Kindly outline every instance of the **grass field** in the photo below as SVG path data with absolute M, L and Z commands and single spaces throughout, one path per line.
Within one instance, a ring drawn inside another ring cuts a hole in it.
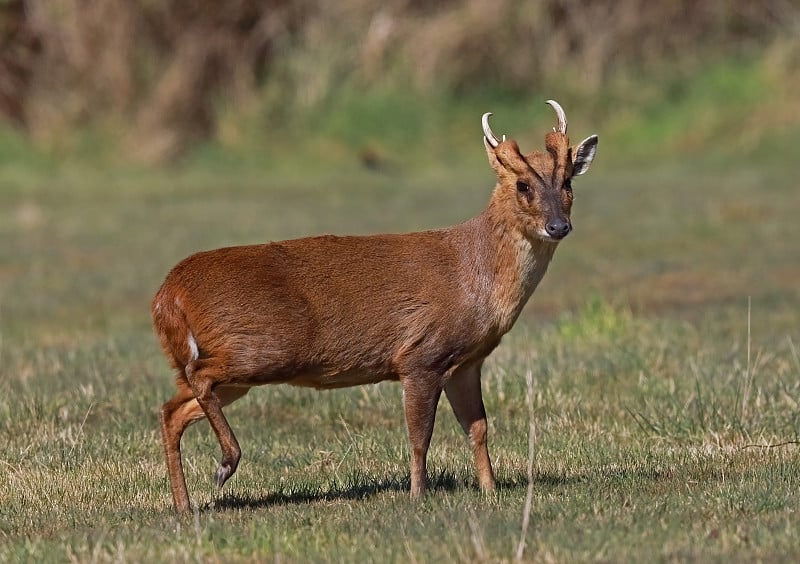
M 350 171 L 273 176 L 257 168 L 93 171 L 69 166 L 6 163 L 0 173 L 0 449 L 0 561 L 504 561 L 514 560 L 520 539 L 527 488 L 529 415 L 525 374 L 532 374 L 536 432 L 532 502 L 524 561 L 799 560 L 800 418 L 800 263 L 798 256 L 800 197 L 788 148 L 785 157 L 641 162 L 638 167 L 607 164 L 602 143 L 592 172 L 575 182 L 574 233 L 561 245 L 549 272 L 517 326 L 486 364 L 483 383 L 490 423 L 490 446 L 500 490 L 488 497 L 478 491 L 466 442 L 446 403 L 441 404 L 429 460 L 434 492 L 419 503 L 409 500 L 408 453 L 398 384 L 320 393 L 287 387 L 261 388 L 226 410 L 243 448 L 242 466 L 219 497 L 211 485 L 220 450 L 205 421 L 190 429 L 183 440 L 189 491 L 199 510 L 185 518 L 173 514 L 157 426 L 157 408 L 172 395 L 172 376 L 150 329 L 148 302 L 171 265 L 192 251 L 220 246 L 274 240 L 321 232 L 358 233 L 411 230 L 453 223 L 480 211 L 493 183 L 479 143 L 470 166 L 415 174 Z

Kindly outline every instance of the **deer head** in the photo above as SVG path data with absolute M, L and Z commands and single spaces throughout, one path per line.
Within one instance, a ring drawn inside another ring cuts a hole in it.
M 496 173 L 498 181 L 493 197 L 506 213 L 513 216 L 527 238 L 555 242 L 561 241 L 571 230 L 570 214 L 573 199 L 571 178 L 586 173 L 595 155 L 598 141 L 597 135 L 590 136 L 576 146 L 570 147 L 567 132 L 567 121 L 564 111 L 557 102 L 548 99 L 547 103 L 553 107 L 558 117 L 558 126 L 545 135 L 545 152 L 534 151 L 524 156 L 516 142 L 503 136 L 501 141 L 492 132 L 488 122 L 491 113 L 486 113 L 482 118 L 484 141 L 490 164 Z

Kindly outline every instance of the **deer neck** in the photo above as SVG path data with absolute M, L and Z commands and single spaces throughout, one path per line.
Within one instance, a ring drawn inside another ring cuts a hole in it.
M 500 334 L 508 332 L 544 275 L 555 251 L 557 244 L 528 236 L 510 214 L 499 206 L 493 199 L 483 213 L 474 219 L 479 234 L 475 237 L 473 271 L 477 276 L 479 286 L 477 290 L 488 315 Z

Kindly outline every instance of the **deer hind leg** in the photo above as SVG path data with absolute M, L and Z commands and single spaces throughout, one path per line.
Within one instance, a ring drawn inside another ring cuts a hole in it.
M 160 424 L 162 437 L 174 506 L 176 511 L 183 512 L 191 509 L 182 465 L 180 444 L 183 433 L 190 424 L 204 417 L 203 411 L 195 399 L 194 393 L 181 374 L 177 381 L 178 392 L 173 398 L 164 403 L 160 411 Z
M 180 443 L 184 431 L 193 423 L 205 417 L 205 413 L 197 400 L 193 391 L 181 373 L 177 381 L 178 392 L 173 398 L 163 404 L 160 413 L 160 424 L 174 506 L 177 511 L 182 512 L 190 510 L 190 503 L 182 463 Z M 229 404 L 245 395 L 250 389 L 242 387 L 220 386 L 217 390 L 223 406 Z
M 441 393 L 441 388 L 438 375 L 430 377 L 424 374 L 420 377 L 403 379 L 403 392 L 405 416 L 411 450 L 411 497 L 420 498 L 428 489 L 428 483 L 426 459 L 432 435 L 438 401 Z
M 241 456 L 241 450 L 237 440 L 229 424 L 222 411 L 223 406 L 245 395 L 249 391 L 247 387 L 237 387 L 229 385 L 218 385 L 219 380 L 223 377 L 223 372 L 217 363 L 212 359 L 205 358 L 192 361 L 186 367 L 185 371 L 196 400 L 210 424 L 219 442 L 222 453 L 220 464 L 215 474 L 215 485 L 220 489 L 236 470 Z
M 496 486 L 495 479 L 488 452 L 487 439 L 487 419 L 481 391 L 480 376 L 481 363 L 476 363 L 456 372 L 444 387 L 445 393 L 461 426 L 469 438 L 472 449 L 480 486 L 483 491 L 493 491 Z

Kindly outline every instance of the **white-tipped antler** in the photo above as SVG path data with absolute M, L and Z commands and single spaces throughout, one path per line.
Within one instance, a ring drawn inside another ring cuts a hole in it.
M 557 115 L 558 119 L 558 128 L 553 128 L 554 132 L 559 132 L 566 135 L 568 125 L 565 113 L 562 107 L 554 100 L 547 100 L 546 104 L 550 105 L 555 111 Z
M 491 129 L 489 125 L 489 118 L 492 114 L 490 111 L 482 115 L 482 125 L 484 134 L 484 138 L 486 142 L 494 148 L 498 146 L 500 142 L 494 134 Z M 504 134 L 502 137 L 502 141 L 506 141 L 506 137 Z

